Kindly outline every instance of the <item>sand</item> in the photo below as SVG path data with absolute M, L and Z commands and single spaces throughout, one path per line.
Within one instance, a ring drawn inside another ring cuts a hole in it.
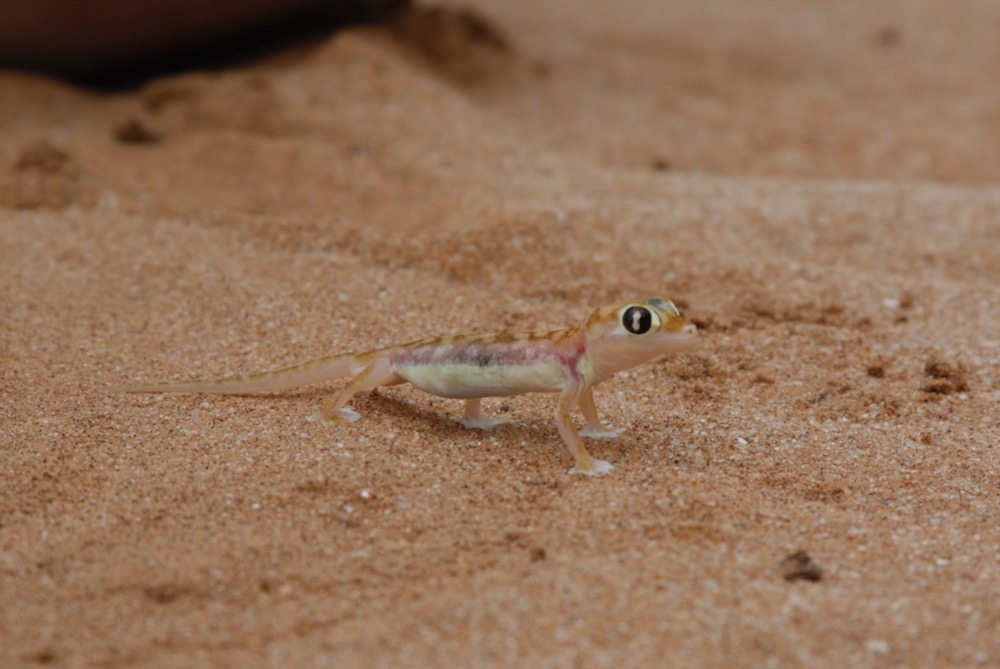
M 0 665 L 7 667 L 313 667 L 955 667 L 1000 665 L 1000 89 L 996 85 L 998 8 L 989 0 L 913 3 L 570 1 L 477 3 L 474 14 L 429 12 L 395 26 L 353 27 L 321 41 L 223 70 L 165 76 L 132 90 L 100 94 L 23 72 L 0 74 Z M 337 384 L 260 397 L 119 395 L 106 390 L 120 383 L 236 374 L 438 334 L 568 326 L 602 303 L 653 295 L 671 297 L 703 331 L 699 349 L 625 372 L 597 388 L 598 409 L 623 435 L 587 446 L 617 468 L 609 477 L 574 477 L 552 420 L 555 397 L 540 394 L 485 402 L 511 422 L 491 432 L 467 431 L 454 422 L 461 404 L 398 386 L 356 398 L 362 421 L 332 429 L 305 420 Z

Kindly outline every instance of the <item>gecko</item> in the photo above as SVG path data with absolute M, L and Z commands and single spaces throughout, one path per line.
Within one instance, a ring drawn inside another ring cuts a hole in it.
M 696 341 L 696 326 L 685 319 L 671 301 L 658 297 L 597 307 L 581 324 L 558 330 L 430 337 L 403 344 L 365 351 L 343 353 L 314 359 L 288 368 L 219 380 L 171 382 L 123 386 L 113 389 L 117 392 L 243 394 L 270 393 L 345 377 L 351 378 L 338 394 L 332 395 L 310 419 L 329 424 L 356 422 L 361 416 L 346 406 L 357 392 L 409 382 L 418 389 L 441 397 L 464 399 L 464 415 L 457 421 L 468 428 L 490 429 L 504 421 L 483 414 L 481 398 L 508 396 L 534 392 L 559 393 L 554 419 L 560 436 L 576 462 L 570 473 L 601 475 L 614 469 L 610 463 L 590 457 L 580 437 L 612 437 L 622 432 L 600 423 L 593 396 L 593 387 L 615 374 L 666 354 L 689 350 Z M 579 407 L 586 425 L 578 431 L 571 418 L 572 407 Z

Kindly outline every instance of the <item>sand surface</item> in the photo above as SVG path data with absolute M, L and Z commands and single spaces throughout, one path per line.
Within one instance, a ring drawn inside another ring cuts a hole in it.
M 1000 46 L 997 2 L 673 1 L 475 1 L 490 23 L 450 13 L 413 16 L 401 26 L 350 29 L 322 42 L 224 71 L 180 74 L 112 95 L 83 91 L 36 75 L 0 75 L 0 665 L 72 667 L 911 667 L 1000 666 Z M 555 397 L 540 394 L 486 402 L 511 422 L 486 434 L 457 426 L 460 403 L 399 386 L 356 398 L 363 421 L 331 429 L 305 420 L 338 384 L 261 397 L 111 395 L 112 384 L 243 373 L 437 334 L 567 326 L 603 303 L 652 295 L 671 297 L 702 330 L 701 348 L 623 373 L 596 389 L 601 415 L 625 431 L 617 440 L 587 441 L 591 453 L 617 466 L 609 477 L 572 477 L 552 419 Z

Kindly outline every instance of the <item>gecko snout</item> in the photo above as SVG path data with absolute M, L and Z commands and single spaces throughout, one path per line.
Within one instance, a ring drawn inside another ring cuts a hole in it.
M 674 349 L 679 352 L 689 350 L 695 346 L 698 342 L 697 326 L 692 323 L 687 323 L 675 333 L 675 340 Z

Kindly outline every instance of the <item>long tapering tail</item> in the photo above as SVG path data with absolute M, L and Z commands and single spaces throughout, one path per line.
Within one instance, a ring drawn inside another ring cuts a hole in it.
M 199 380 L 129 385 L 112 388 L 112 392 L 147 393 L 199 393 L 222 394 L 251 394 L 275 392 L 353 375 L 360 371 L 359 355 L 352 353 L 347 353 L 310 360 L 304 363 L 283 369 L 218 380 Z

